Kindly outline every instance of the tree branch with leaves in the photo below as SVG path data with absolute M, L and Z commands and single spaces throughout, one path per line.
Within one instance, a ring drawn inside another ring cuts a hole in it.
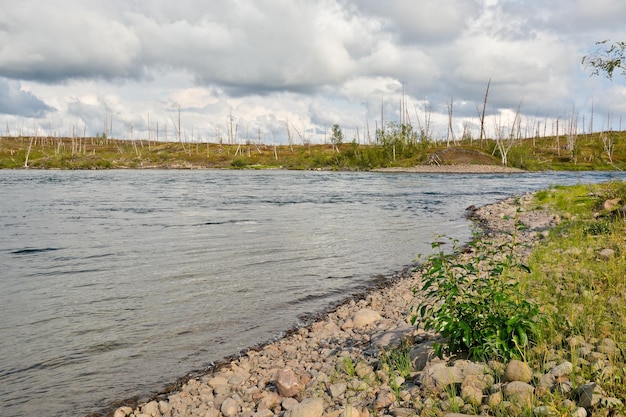
M 593 53 L 582 58 L 582 64 L 591 69 L 591 75 L 598 75 L 603 74 L 607 79 L 612 79 L 615 70 L 621 71 L 621 74 L 626 77 L 626 42 L 612 42 L 608 40 L 596 42 L 597 49 Z

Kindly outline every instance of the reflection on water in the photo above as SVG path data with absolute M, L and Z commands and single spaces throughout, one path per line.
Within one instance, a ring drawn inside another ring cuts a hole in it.
M 0 304 L 3 310 L 0 325 L 0 395 L 2 416 L 85 414 L 102 409 L 114 400 L 153 393 L 189 371 L 205 367 L 214 361 L 277 336 L 298 323 L 298 317 L 321 311 L 372 284 L 378 275 L 389 275 L 414 261 L 418 253 L 428 253 L 431 240 L 442 233 L 464 240 L 470 237 L 470 225 L 464 218 L 464 208 L 557 184 L 600 181 L 610 177 L 606 173 L 572 174 L 565 173 L 504 176 L 297 172 L 133 171 L 75 172 L 64 171 L 1 171 L 0 176 L 0 272 Z

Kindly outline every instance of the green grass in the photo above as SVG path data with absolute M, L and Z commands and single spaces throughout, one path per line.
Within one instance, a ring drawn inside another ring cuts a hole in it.
M 539 378 L 564 361 L 572 362 L 574 371 L 559 382 L 570 384 L 571 393 L 537 388 L 531 407 L 520 407 L 504 403 L 488 410 L 490 415 L 499 416 L 517 415 L 534 416 L 533 409 L 540 406 L 553 411 L 555 416 L 568 416 L 572 412 L 568 404 L 578 400 L 577 391 L 585 383 L 595 382 L 604 390 L 606 403 L 588 410 L 590 416 L 625 415 L 626 408 L 626 219 L 620 208 L 626 204 L 626 182 L 615 181 L 596 185 L 558 186 L 536 193 L 533 205 L 558 213 L 562 220 L 559 225 L 537 240 L 525 262 L 526 268 L 514 268 L 517 231 L 512 234 L 512 243 L 497 247 L 490 243 L 488 236 L 477 236 L 467 256 L 436 254 L 427 263 L 419 293 L 431 298 L 415 310 L 413 318 L 447 338 L 439 348 L 444 353 L 467 353 L 469 357 L 483 361 L 508 359 L 518 357 L 528 362 L 535 373 L 532 382 L 538 387 Z M 519 322 L 531 325 L 522 328 L 529 339 L 523 339 L 519 330 L 510 326 Z M 381 363 L 390 362 L 383 353 Z
M 626 367 L 625 352 L 619 348 L 626 346 L 626 223 L 621 215 L 614 213 L 604 213 L 604 217 L 597 218 L 602 211 L 602 203 L 609 199 L 619 198 L 626 204 L 626 184 L 621 182 L 610 183 L 591 186 L 557 187 L 547 194 L 543 193 L 537 195 L 537 201 L 552 206 L 565 220 L 551 233 L 549 238 L 534 250 L 528 262 L 532 274 L 518 276 L 527 292 L 527 297 L 536 301 L 542 308 L 542 313 L 549 318 L 540 329 L 541 338 L 528 354 L 528 359 L 539 368 L 555 355 L 579 365 L 578 373 L 571 378 L 575 386 L 587 381 L 597 381 L 610 397 L 626 399 Z M 574 341 L 579 340 L 596 345 L 605 339 L 611 339 L 618 347 L 617 351 L 606 358 L 606 363 L 602 364 L 582 358 Z M 613 251 L 611 256 L 602 255 L 602 251 L 608 249 Z

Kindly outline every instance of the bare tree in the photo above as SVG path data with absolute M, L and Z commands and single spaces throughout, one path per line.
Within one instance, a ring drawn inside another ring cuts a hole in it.
M 485 117 L 487 105 L 489 89 L 490 89 L 491 78 L 490 78 L 487 85 L 484 98 L 483 103 L 482 111 L 479 113 L 480 125 L 479 143 L 481 148 L 483 147 L 483 142 L 486 138 L 485 127 L 484 129 L 485 123 Z
M 497 148 L 501 156 L 501 162 L 503 166 L 508 166 L 508 154 L 513 146 L 521 136 L 521 116 L 520 114 L 521 104 L 520 100 L 514 119 L 512 126 L 509 130 L 508 135 L 505 134 L 505 127 L 496 119 L 494 128 L 495 130 L 495 139 Z
M 423 142 L 427 141 L 432 135 L 431 128 L 431 112 L 429 106 L 425 100 L 424 108 L 424 112 L 423 116 L 424 118 L 423 122 L 421 121 L 418 113 L 416 108 L 414 107 L 415 112 L 419 130 L 420 130 L 420 140 Z
M 609 160 L 612 165 L 613 163 L 614 141 L 611 134 L 608 132 L 602 132 L 600 135 L 603 145 L 603 149 Z
M 577 129 L 578 119 L 578 115 L 574 105 L 572 112 L 568 129 L 567 138 L 567 146 L 570 153 L 570 159 L 576 163 L 575 153 L 576 141 L 578 133 Z
M 288 143 L 290 147 L 291 151 L 293 151 L 293 141 L 290 129 L 290 127 L 288 119 L 287 120 L 285 123 L 286 125 L 286 131 L 287 135 Z
M 35 138 L 31 136 L 30 141 L 27 152 L 25 158 L 24 168 L 28 168 L 28 164 L 29 158 L 31 151 L 34 139 Z
M 450 99 L 450 101 L 447 106 L 448 112 L 448 129 L 446 139 L 446 144 L 449 148 L 450 144 L 450 140 L 454 141 L 454 135 L 452 121 L 453 123 L 453 97 L 451 94 Z

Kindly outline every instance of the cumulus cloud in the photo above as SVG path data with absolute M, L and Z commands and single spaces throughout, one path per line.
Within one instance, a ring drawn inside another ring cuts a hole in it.
M 0 73 L 6 77 L 51 83 L 76 78 L 138 78 L 144 69 L 139 61 L 141 46 L 132 27 L 128 26 L 122 16 L 117 16 L 96 7 L 89 8 L 89 4 L 95 2 L 64 2 L 60 8 L 57 3 L 33 0 L 15 1 L 9 0 L 0 5 L 0 27 L 4 28 L 0 34 Z
M 56 111 L 55 110 L 40 99 L 30 92 L 23 90 L 20 82 L 0 78 L 0 113 L 10 115 L 38 118 L 45 117 L 48 113 Z

